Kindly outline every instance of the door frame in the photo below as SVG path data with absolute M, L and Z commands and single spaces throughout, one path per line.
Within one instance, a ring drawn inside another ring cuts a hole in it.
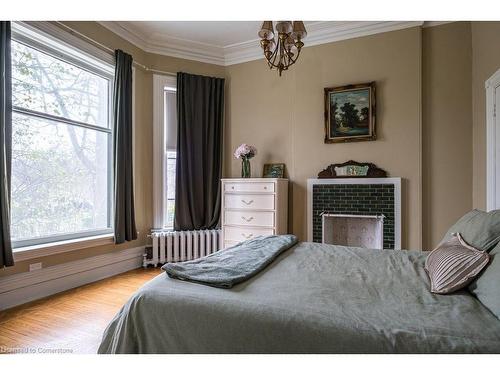
M 488 211 L 500 208 L 500 197 L 497 197 L 497 189 L 500 189 L 500 177 L 497 172 L 498 169 L 497 160 L 500 156 L 500 142 L 496 142 L 498 138 L 500 141 L 500 123 L 496 123 L 496 103 L 498 100 L 496 97 L 496 90 L 500 85 L 500 68 L 485 82 L 486 98 L 486 137 L 487 149 L 486 162 L 487 186 L 486 197 L 487 209 Z

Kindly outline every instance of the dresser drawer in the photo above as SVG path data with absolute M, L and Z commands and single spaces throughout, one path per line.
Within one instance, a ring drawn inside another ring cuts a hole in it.
M 241 182 L 229 182 L 224 184 L 224 192 L 239 192 L 248 193 L 255 192 L 264 193 L 269 192 L 271 193 L 275 191 L 275 184 L 272 182 L 251 182 L 247 183 Z
M 256 211 L 225 211 L 224 216 L 224 223 L 227 225 L 258 226 L 270 227 L 274 227 L 274 212 Z
M 234 209 L 268 209 L 273 210 L 275 207 L 275 200 L 273 194 L 254 195 L 250 194 L 225 194 L 224 198 L 224 202 L 225 208 Z
M 225 227 L 225 231 L 224 236 L 225 242 L 233 241 L 237 241 L 239 242 L 254 238 L 261 235 L 270 235 L 274 234 L 274 230 L 270 228 L 269 229 L 265 228 L 253 228 L 231 227 Z

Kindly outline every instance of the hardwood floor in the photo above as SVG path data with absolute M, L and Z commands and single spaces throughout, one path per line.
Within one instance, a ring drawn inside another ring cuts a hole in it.
M 0 312 L 0 353 L 12 352 L 33 353 L 49 353 L 54 352 L 77 353 L 96 353 L 103 332 L 109 322 L 131 295 L 142 285 L 160 273 L 160 269 L 149 268 L 133 270 L 116 276 L 83 286 Z

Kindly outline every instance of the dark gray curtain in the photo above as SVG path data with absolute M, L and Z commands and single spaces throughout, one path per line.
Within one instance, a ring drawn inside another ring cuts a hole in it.
M 177 146 L 176 184 L 174 230 L 190 230 L 209 229 L 217 227 L 220 214 L 220 182 L 222 171 L 222 152 L 224 109 L 224 79 L 181 73 L 177 73 L 177 109 L 178 123 Z
M 116 60 L 114 86 L 114 94 L 113 98 L 114 108 L 114 186 L 115 193 L 114 200 L 115 219 L 114 221 L 115 241 L 117 244 L 137 239 L 137 234 L 135 222 L 133 180 L 132 143 L 132 56 L 120 50 L 115 50 L 115 56 Z
M 12 110 L 12 103 L 11 54 L 11 29 L 9 21 L 0 21 L 0 177 L 1 181 L 0 188 L 0 267 L 12 266 L 14 263 L 13 259 L 10 232 L 10 202 L 11 174 Z

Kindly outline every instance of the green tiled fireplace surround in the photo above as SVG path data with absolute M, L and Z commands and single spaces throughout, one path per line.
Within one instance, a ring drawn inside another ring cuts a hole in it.
M 322 213 L 341 214 L 378 215 L 384 215 L 384 227 L 383 240 L 385 249 L 390 249 L 394 248 L 395 240 L 395 197 L 394 192 L 395 186 L 392 184 L 323 184 L 319 183 L 313 185 L 312 196 L 312 221 L 313 223 L 312 228 L 313 242 L 322 242 Z

